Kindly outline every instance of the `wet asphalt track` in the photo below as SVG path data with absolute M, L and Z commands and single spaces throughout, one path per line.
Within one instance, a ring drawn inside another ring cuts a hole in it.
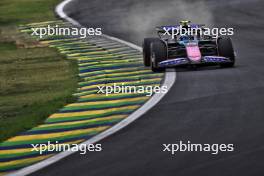
M 172 24 L 183 18 L 187 18 L 193 21 L 223 27 L 235 27 L 235 33 L 233 40 L 238 55 L 236 67 L 232 69 L 204 68 L 196 70 L 177 70 L 177 80 L 175 85 L 162 101 L 153 109 L 132 124 L 116 134 L 102 141 L 104 152 L 83 155 L 75 154 L 32 175 L 51 175 L 120 176 L 128 175 L 135 176 L 168 176 L 172 175 L 183 176 L 228 176 L 260 176 L 264 175 L 264 62 L 263 42 L 264 38 L 264 10 L 264 1 L 245 1 L 232 0 L 224 2 L 215 0 L 209 1 L 202 1 L 194 3 L 188 0 L 184 1 L 134 0 L 110 0 L 106 1 L 100 0 L 77 0 L 66 7 L 68 14 L 86 26 L 93 27 L 102 27 L 105 33 L 136 43 L 140 45 L 144 36 L 149 36 L 155 25 L 164 24 Z M 235 147 L 235 152 L 212 155 L 208 153 L 182 152 L 173 156 L 162 151 L 162 143 L 175 143 L 180 140 L 185 141 L 189 140 L 195 143 L 233 143 Z

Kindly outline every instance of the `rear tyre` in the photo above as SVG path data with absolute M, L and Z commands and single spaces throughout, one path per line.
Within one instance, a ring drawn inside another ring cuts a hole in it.
M 167 59 L 167 48 L 165 43 L 164 43 L 160 40 L 156 41 L 151 44 L 151 70 L 154 72 L 161 72 L 165 70 L 165 68 L 162 68 L 158 66 L 159 62 L 161 62 Z
M 145 38 L 142 45 L 143 51 L 143 60 L 144 66 L 149 67 L 151 64 L 151 43 L 153 43 L 155 41 L 159 41 L 159 38 Z
M 223 63 L 219 65 L 222 67 L 233 67 L 235 63 L 235 56 L 233 47 L 231 39 L 228 37 L 220 37 L 222 38 L 218 38 L 218 52 L 219 56 L 221 56 L 229 58 L 232 61 L 228 63 Z

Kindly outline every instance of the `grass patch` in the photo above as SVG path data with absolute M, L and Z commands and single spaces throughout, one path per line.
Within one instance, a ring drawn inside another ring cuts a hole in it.
M 4 43 L 0 43 L 0 53 L 2 51 L 11 50 L 15 50 L 16 49 L 16 45 L 12 42 L 6 42 Z
M 41 45 L 36 41 L 24 34 L 19 33 L 16 27 L 20 24 L 53 20 L 55 19 L 53 10 L 55 6 L 60 0 L 1 0 L 0 3 L 0 98 L 0 142 L 19 133 L 27 130 L 41 123 L 51 114 L 55 112 L 66 104 L 74 101 L 72 94 L 76 88 L 77 84 L 77 64 L 72 61 L 68 60 L 62 55 L 58 53 L 56 49 Z
M 15 25 L 36 22 L 46 21 L 55 19 L 54 16 L 54 9 L 56 5 L 61 1 L 59 0 L 1 0 L 0 3 L 0 25 Z

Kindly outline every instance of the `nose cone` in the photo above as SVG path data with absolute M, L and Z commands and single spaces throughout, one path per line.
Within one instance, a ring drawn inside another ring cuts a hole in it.
M 186 46 L 187 55 L 190 60 L 194 62 L 200 62 L 201 60 L 201 53 L 199 48 L 197 44 L 191 44 Z

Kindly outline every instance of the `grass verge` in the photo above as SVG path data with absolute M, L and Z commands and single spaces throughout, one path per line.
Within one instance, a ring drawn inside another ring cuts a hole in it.
M 20 24 L 53 20 L 55 19 L 54 12 L 54 6 L 60 2 L 57 0 L 1 0 L 0 3 L 0 142 L 19 133 L 29 129 L 41 123 L 51 114 L 55 112 L 66 104 L 74 101 L 72 95 L 77 85 L 77 65 L 60 54 L 54 49 L 41 45 L 37 42 L 24 34 L 19 33 L 17 26 Z

